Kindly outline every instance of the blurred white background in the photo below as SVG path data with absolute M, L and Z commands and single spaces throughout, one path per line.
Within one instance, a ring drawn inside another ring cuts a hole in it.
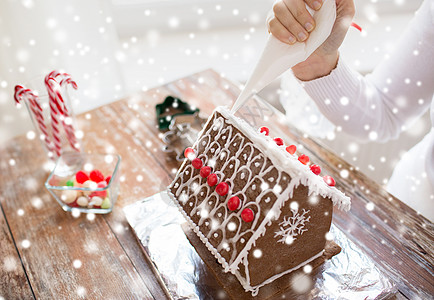
M 27 112 L 23 107 L 19 110 L 14 106 L 13 88 L 16 83 L 24 84 L 36 76 L 45 74 L 54 69 L 60 69 L 70 73 L 79 85 L 79 93 L 85 100 L 73 108 L 76 113 L 83 112 L 141 90 L 145 90 L 201 70 L 212 68 L 234 81 L 245 82 L 263 48 L 267 34 L 265 18 L 272 5 L 272 0 L 79 0 L 70 1 L 49 0 L 1 0 L 0 5 L 0 142 L 4 143 L 15 136 L 33 129 Z M 363 27 L 364 34 L 351 28 L 340 54 L 357 70 L 365 74 L 371 71 L 379 61 L 393 49 L 393 44 L 405 27 L 422 1 L 418 0 L 356 0 L 357 11 L 355 21 Z M 398 158 L 417 141 L 429 128 L 429 120 L 421 120 L 401 136 L 399 140 L 384 144 L 360 144 L 341 133 L 329 134 L 324 142 L 349 161 L 380 182 L 385 182 Z M 280 92 L 279 83 L 275 82 L 260 94 L 281 109 L 278 102 Z

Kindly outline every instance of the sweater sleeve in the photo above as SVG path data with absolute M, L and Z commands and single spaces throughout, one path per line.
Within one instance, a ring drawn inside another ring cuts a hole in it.
M 307 92 L 324 115 L 337 126 L 341 126 L 344 131 L 363 140 L 376 140 L 384 142 L 390 139 L 397 138 L 401 131 L 428 110 L 433 95 L 434 85 L 434 40 L 433 19 L 431 7 L 433 0 L 426 0 L 420 8 L 397 44 L 393 53 L 379 64 L 372 73 L 364 77 L 349 68 L 340 57 L 337 67 L 327 76 L 310 81 L 301 82 Z

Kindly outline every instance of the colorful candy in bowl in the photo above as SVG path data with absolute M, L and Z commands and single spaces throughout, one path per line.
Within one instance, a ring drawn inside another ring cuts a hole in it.
M 63 153 L 57 161 L 53 170 L 45 183 L 46 187 L 65 211 L 71 211 L 75 210 L 86 213 L 98 213 L 103 214 L 111 212 L 119 193 L 119 171 L 121 159 L 119 155 L 113 154 L 99 154 L 77 153 Z

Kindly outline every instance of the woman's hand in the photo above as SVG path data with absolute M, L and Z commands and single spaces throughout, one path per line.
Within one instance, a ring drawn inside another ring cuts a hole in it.
M 292 68 L 295 76 L 301 80 L 307 81 L 327 75 L 335 68 L 338 60 L 338 50 L 344 39 L 353 18 L 355 11 L 353 0 L 336 0 L 336 7 L 337 13 L 336 20 L 330 35 L 322 45 L 307 59 L 303 62 L 298 64 Z M 316 25 L 312 17 L 306 8 L 306 4 L 314 10 L 320 10 L 323 0 L 278 0 L 273 7 L 273 12 L 267 19 L 268 30 L 277 38 L 283 42 L 289 44 L 293 44 L 296 42 L 303 42 L 309 38 L 309 33 L 314 29 Z

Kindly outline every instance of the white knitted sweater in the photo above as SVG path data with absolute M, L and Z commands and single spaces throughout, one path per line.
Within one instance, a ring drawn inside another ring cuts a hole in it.
M 434 0 L 425 0 L 406 30 L 402 35 L 390 57 L 382 61 L 371 74 L 364 77 L 352 70 L 340 59 L 336 68 L 327 76 L 303 83 L 305 90 L 315 102 L 322 113 L 335 124 L 341 126 L 344 131 L 363 140 L 376 140 L 380 142 L 396 138 L 402 130 L 430 109 L 430 114 L 432 126 L 431 132 L 427 135 L 403 157 L 397 166 L 388 184 L 388 190 L 403 201 L 430 219 L 434 221 L 434 103 L 433 99 L 434 85 Z

